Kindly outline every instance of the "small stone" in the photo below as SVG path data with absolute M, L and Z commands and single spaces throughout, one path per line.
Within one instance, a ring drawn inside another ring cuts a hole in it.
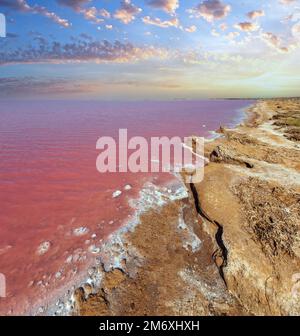
M 125 184 L 124 190 L 128 191 L 132 189 L 132 186 L 128 184 L 126 186 Z
M 224 261 L 222 257 L 218 256 L 217 258 L 216 256 L 215 262 L 217 266 L 217 267 L 221 267 L 223 265 Z
M 86 298 L 91 294 L 93 293 L 93 288 L 89 283 L 85 283 L 83 286 L 84 293 Z

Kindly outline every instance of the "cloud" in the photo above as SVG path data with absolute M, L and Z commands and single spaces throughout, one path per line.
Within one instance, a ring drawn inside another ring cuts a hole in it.
M 19 0 L 0 0 L 0 6 L 1 6 L 13 9 L 19 11 L 25 12 L 30 10 L 31 7 L 25 2 L 27 1 Z
M 211 35 L 215 37 L 219 37 L 220 35 L 221 34 L 217 32 L 216 29 L 212 29 L 211 31 Z
M 265 16 L 265 12 L 262 10 L 253 10 L 255 11 L 248 12 L 247 15 L 249 19 L 253 20 L 259 17 Z
M 223 19 L 225 17 L 229 14 L 231 10 L 231 6 L 223 3 L 222 1 L 218 0 L 205 0 L 200 4 L 196 7 L 188 11 L 196 17 L 203 17 L 206 21 L 211 22 L 215 20 Z
M 158 26 L 159 27 L 163 28 L 174 27 L 178 27 L 179 25 L 179 20 L 176 18 L 172 18 L 171 20 L 167 20 L 163 21 L 161 19 L 157 18 L 152 18 L 149 16 L 147 16 L 142 19 L 142 20 L 145 24 Z
M 288 22 L 298 22 L 300 19 L 300 13 L 299 8 L 298 10 L 294 10 L 294 12 L 286 17 L 282 20 L 283 23 Z
M 225 23 L 220 24 L 219 26 L 222 31 L 226 31 L 228 29 L 228 25 Z
M 83 85 L 73 80 L 69 80 L 60 78 L 51 79 L 41 78 L 36 78 L 28 76 L 26 77 L 0 77 L 0 97 L 15 97 L 17 96 L 21 97 L 36 96 L 38 95 L 39 97 L 44 96 L 48 97 L 53 94 L 57 95 L 74 94 L 82 92 L 83 88 Z
M 48 18 L 59 25 L 66 28 L 71 26 L 69 25 L 71 25 L 68 20 L 64 19 L 60 17 L 55 13 L 48 10 L 46 7 L 37 5 L 30 6 L 27 2 L 26 0 L 0 0 L 0 6 L 1 6 L 14 10 L 25 13 L 38 14 L 42 15 Z
M 111 16 L 110 12 L 109 12 L 105 9 L 100 9 L 99 11 L 99 15 L 105 18 L 110 18 Z
M 227 39 L 232 41 L 239 36 L 240 36 L 240 33 L 235 31 L 236 32 L 229 32 L 226 36 Z
M 100 11 L 95 7 L 88 7 L 90 8 L 82 9 L 81 8 L 80 13 L 82 13 L 85 19 L 89 21 L 91 21 L 98 24 L 104 22 L 104 19 L 98 17 L 99 14 L 100 16 Z
M 280 0 L 279 2 L 284 5 L 289 5 L 294 3 L 298 0 Z
M 58 3 L 65 6 L 69 7 L 75 10 L 79 10 L 82 6 L 91 1 L 92 0 L 57 0 Z
M 54 22 L 66 28 L 70 27 L 71 25 L 68 20 L 60 18 L 58 15 L 53 12 L 50 12 L 45 8 L 46 7 L 34 5 L 36 6 L 32 7 L 32 13 L 37 13 L 42 15 L 48 18 Z
M 197 31 L 197 27 L 194 25 L 191 26 L 186 28 L 185 27 L 185 31 L 189 33 L 193 33 Z
M 94 6 L 85 8 L 82 6 L 92 1 L 90 0 L 57 0 L 59 4 L 72 8 L 75 12 L 80 13 L 83 15 L 86 20 L 93 22 L 98 24 L 104 22 L 104 18 L 110 18 L 111 16 L 110 12 L 109 12 L 105 9 L 98 9 Z
M 139 14 L 142 10 L 143 9 L 136 7 L 133 3 L 132 5 L 131 0 L 122 0 L 120 9 L 117 10 L 114 15 L 115 18 L 121 21 L 125 24 L 127 24 L 134 20 L 135 19 L 135 15 Z
M 265 32 L 261 34 L 261 39 L 265 42 L 271 47 L 282 53 L 287 53 L 296 48 L 296 44 L 292 44 L 284 46 L 283 43 L 282 39 L 278 36 L 270 32 Z
M 234 25 L 235 28 L 245 32 L 251 32 L 256 31 L 260 28 L 258 24 L 256 23 L 246 22 L 242 22 Z
M 297 23 L 292 26 L 292 34 L 296 39 L 300 40 L 300 22 Z
M 73 38 L 72 42 L 68 43 L 61 43 L 56 41 L 50 42 L 47 41 L 43 38 L 35 40 L 37 44 L 22 48 L 17 48 L 13 50 L 0 50 L 0 65 L 26 63 L 41 63 L 94 62 L 98 63 L 107 62 L 114 62 L 118 63 L 133 62 L 153 58 L 165 58 L 168 52 L 164 49 L 151 46 L 134 46 L 131 42 L 124 43 L 116 40 L 114 43 L 104 40 L 105 41 L 96 41 L 85 38 Z
M 148 5 L 149 5 L 152 7 L 164 10 L 166 12 L 171 14 L 175 13 L 176 9 L 179 8 L 179 1 L 177 0 L 150 0 L 148 1 Z

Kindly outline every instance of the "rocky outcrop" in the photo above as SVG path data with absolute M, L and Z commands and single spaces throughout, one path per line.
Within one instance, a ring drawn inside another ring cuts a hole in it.
M 220 162 L 239 165 L 244 166 L 248 168 L 253 168 L 254 165 L 248 161 L 245 157 L 238 155 L 233 151 L 229 148 L 227 148 L 223 145 L 219 145 L 214 149 L 210 155 L 210 161 L 213 162 Z

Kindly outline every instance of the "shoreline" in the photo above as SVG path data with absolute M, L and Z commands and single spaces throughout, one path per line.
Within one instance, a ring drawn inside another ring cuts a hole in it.
M 251 110 L 255 107 L 257 100 L 254 100 L 254 102 L 247 106 L 239 109 L 238 111 L 240 114 L 240 116 L 238 116 L 232 121 L 231 126 L 225 128 L 231 129 L 235 129 L 237 128 L 242 124 L 247 124 L 251 121 L 249 120 L 254 120 L 256 117 L 254 112 Z M 213 131 L 210 131 L 211 137 L 207 138 L 205 138 L 205 143 L 213 142 L 223 135 L 220 131 L 224 126 L 220 124 L 219 128 Z
M 112 235 L 104 245 L 98 265 L 89 270 L 89 277 L 70 295 L 49 310 L 46 314 L 65 315 L 211 315 L 249 315 L 300 314 L 300 299 L 292 295 L 293 277 L 300 265 L 297 254 L 293 254 L 294 273 L 281 271 L 279 266 L 286 263 L 286 251 L 268 254 L 269 246 L 268 239 L 261 240 L 255 229 L 244 226 L 249 212 L 252 217 L 257 206 L 249 203 L 258 196 L 255 188 L 267 196 L 269 204 L 276 201 L 268 191 L 270 187 L 279 189 L 285 198 L 291 196 L 290 192 L 277 185 L 281 183 L 273 170 L 279 174 L 277 167 L 268 166 L 275 142 L 283 141 L 287 151 L 298 152 L 298 144 L 286 143 L 281 132 L 266 128 L 270 119 L 278 113 L 270 104 L 277 105 L 275 100 L 270 101 L 259 101 L 247 108 L 244 121 L 233 129 L 220 128 L 221 133 L 219 137 L 205 143 L 205 154 L 211 161 L 205 169 L 205 180 L 198 185 L 186 186 L 181 191 L 181 197 L 173 200 L 168 190 L 153 190 L 143 196 L 149 203 L 143 206 L 143 211 L 137 211 L 136 223 L 129 229 L 126 225 Z M 278 245 L 287 240 L 283 245 L 283 251 L 290 242 L 289 232 L 284 232 L 284 225 L 280 225 L 280 231 L 270 235 Z M 285 280 L 277 282 L 269 288 L 269 281 L 275 276 Z M 152 195 L 160 195 L 160 200 L 165 198 L 169 201 L 160 203 Z M 300 166 L 297 156 L 293 163 L 297 170 Z M 274 291 L 279 293 L 279 299 L 274 298 Z M 251 192 L 251 199 L 243 199 Z M 271 294 L 266 293 L 266 283 Z M 297 228 L 293 227 L 293 232 L 297 232 Z M 243 248 L 238 242 L 243 241 Z M 263 266 L 257 264 L 258 259 Z M 288 99 L 282 103 L 288 104 Z M 294 210 L 292 215 L 297 216 Z M 262 171 L 256 172 L 260 167 Z
M 114 269 L 122 269 L 123 265 L 118 261 L 117 263 L 113 264 L 110 250 L 116 241 L 126 240 L 126 234 L 134 231 L 134 230 L 140 223 L 140 217 L 143 213 L 158 210 L 166 205 L 153 202 L 142 209 L 136 209 L 134 219 L 123 224 L 122 227 L 108 237 L 103 244 L 103 253 L 101 258 L 101 256 L 97 258 L 98 262 L 92 267 L 93 271 L 88 272 L 90 276 L 83 276 L 81 284 L 71 295 L 69 290 L 63 299 L 58 300 L 56 305 L 50 306 L 50 309 L 47 309 L 46 314 L 55 315 L 65 315 L 74 314 L 81 301 L 86 299 L 90 295 L 94 295 L 101 290 L 101 282 L 103 278 L 103 274 L 96 269 L 101 265 L 105 272 L 110 272 Z M 255 105 L 251 104 L 239 110 L 240 115 L 235 118 L 236 119 L 231 122 L 237 126 L 242 122 L 248 119 L 250 113 L 250 109 Z M 184 188 L 180 187 L 182 199 L 189 199 L 192 197 L 187 194 L 190 192 L 186 186 Z M 124 251 L 120 250 L 117 254 L 119 259 L 125 260 Z M 204 141 L 208 142 L 213 142 L 222 135 L 217 133 L 215 134 L 218 136 Z M 176 202 L 176 197 L 170 197 L 169 202 Z M 178 181 L 177 182 L 179 186 L 183 183 L 177 177 Z M 100 260 L 110 259 L 109 263 L 101 261 Z M 157 192 L 163 193 L 163 189 Z

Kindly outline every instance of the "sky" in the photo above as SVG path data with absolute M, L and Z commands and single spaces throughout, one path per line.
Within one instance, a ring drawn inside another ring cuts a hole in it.
M 247 98 L 285 96 L 300 96 L 300 0 L 159 0 L 53 0 L 49 1 L 31 0 L 0 0 L 0 12 L 6 17 L 6 37 L 0 37 L 0 99 L 88 99 L 111 100 L 163 100 L 219 98 Z

